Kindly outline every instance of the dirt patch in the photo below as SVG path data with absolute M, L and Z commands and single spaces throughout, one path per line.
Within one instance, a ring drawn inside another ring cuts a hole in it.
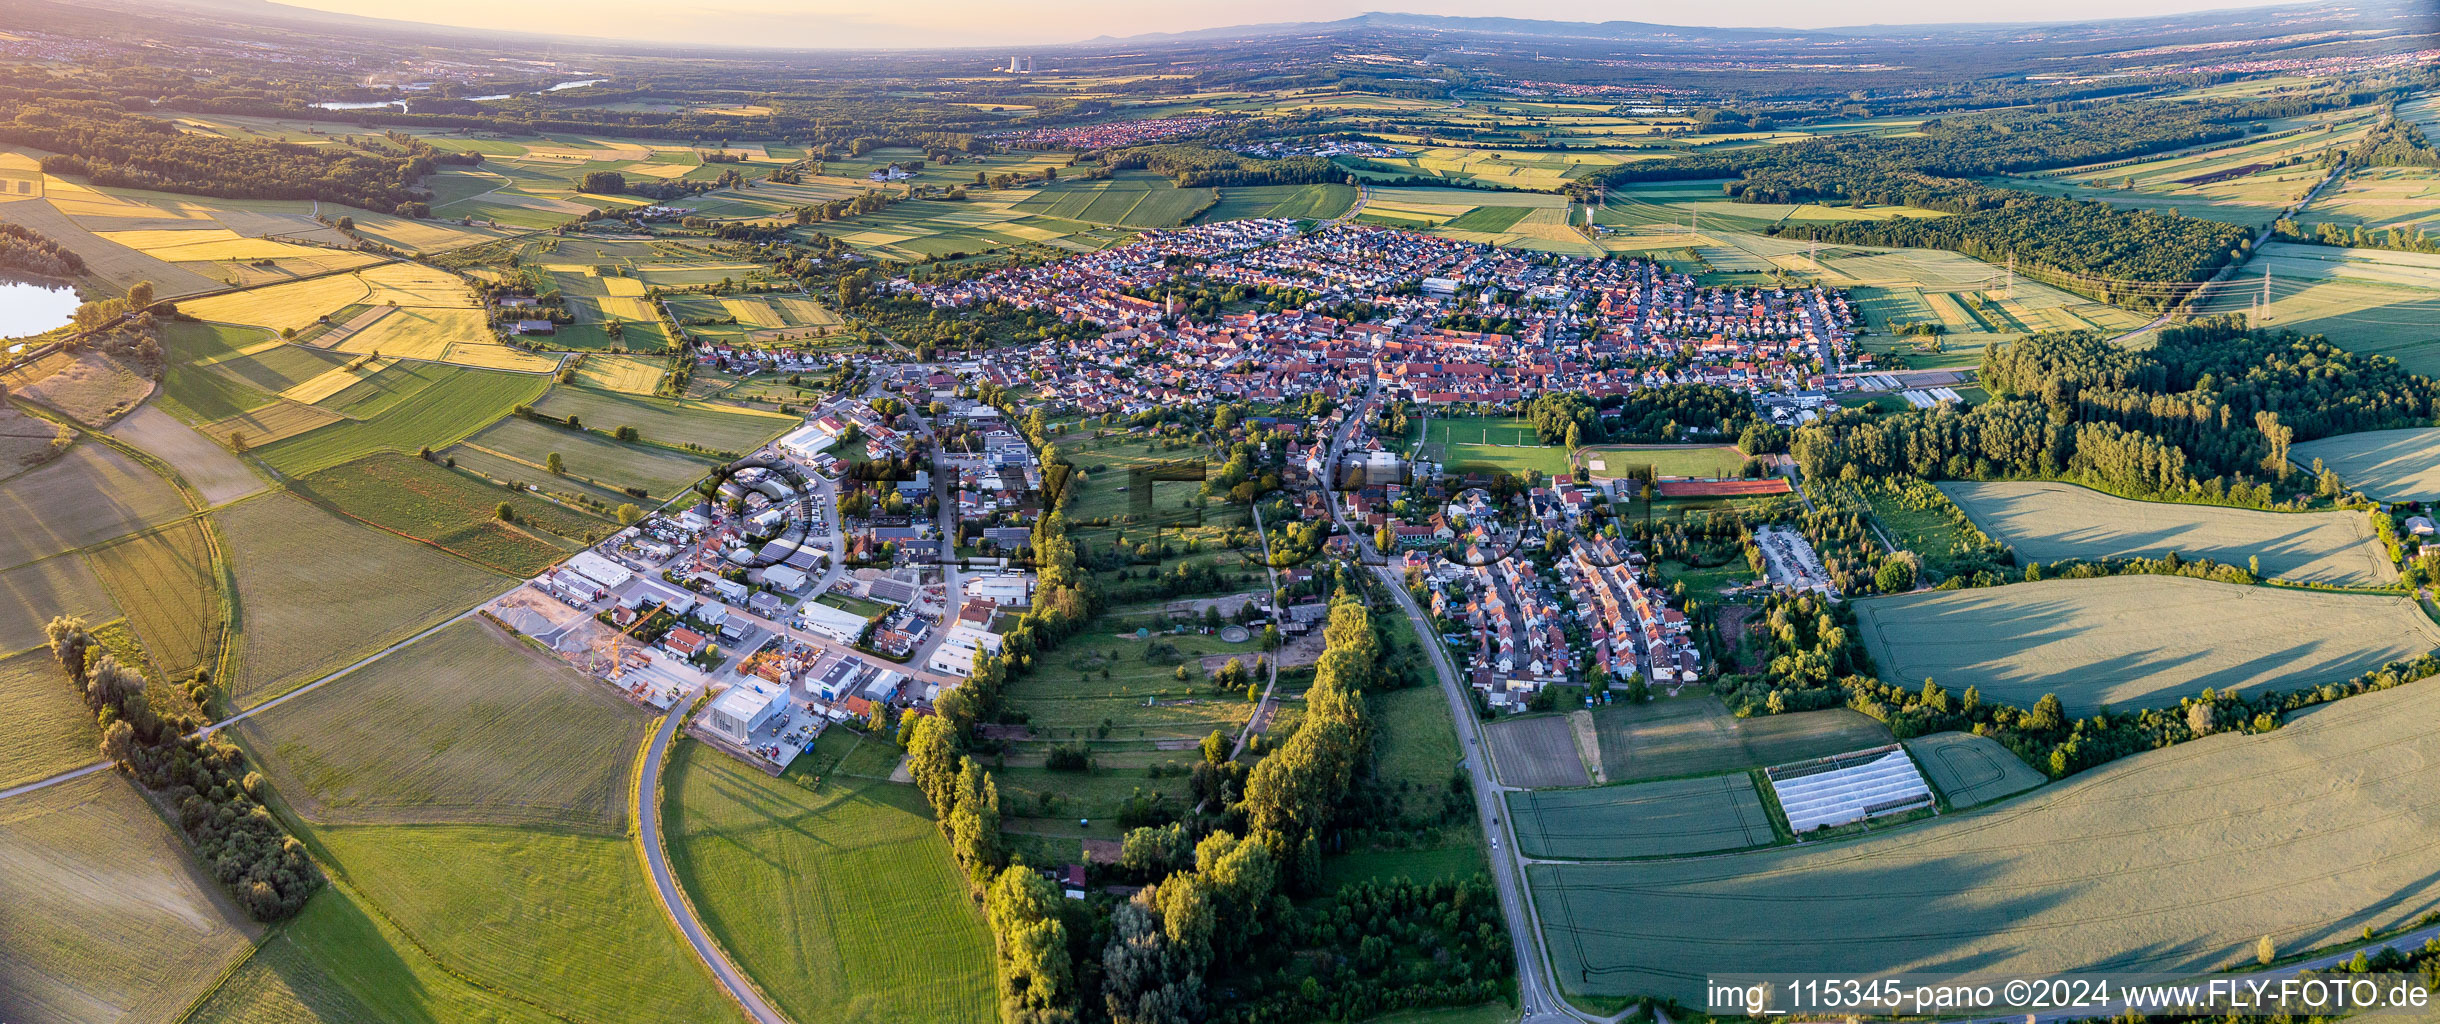
M 1579 757 L 1587 769 L 1592 782 L 1597 785 L 1605 783 L 1606 779 L 1601 763 L 1599 738 L 1591 712 L 1587 710 L 1577 710 L 1569 712 L 1568 719 Z
M 0 379 L 12 393 L 55 410 L 89 426 L 105 426 L 134 409 L 153 393 L 154 381 L 116 358 L 97 352 L 84 352 L 72 356 L 56 355 L 15 370 Z
M 11 406 L 0 404 L 0 480 L 50 461 L 66 450 L 72 440 L 70 432 L 54 423 L 28 415 Z

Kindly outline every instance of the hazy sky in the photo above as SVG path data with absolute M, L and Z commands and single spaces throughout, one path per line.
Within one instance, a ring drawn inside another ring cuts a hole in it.
M 1485 15 L 1579 21 L 1626 20 L 1670 24 L 1812 28 L 1853 25 L 1977 21 L 2048 21 L 2137 16 L 2256 6 L 2295 0 L 1992 0 L 1976 3 L 1936 0 L 1751 0 L 1738 3 L 1699 4 L 1589 0 L 1519 0 L 1491 5 L 1475 0 L 1416 0 L 1393 4 L 1369 0 L 1191 0 L 1149 3 L 1131 0 L 703 0 L 424 0 L 406 10 L 389 0 L 278 0 L 314 9 L 450 25 L 678 43 L 803 47 L 925 47 L 1051 44 L 1091 38 L 1265 23 L 1333 20 L 1375 10 L 1422 14 Z

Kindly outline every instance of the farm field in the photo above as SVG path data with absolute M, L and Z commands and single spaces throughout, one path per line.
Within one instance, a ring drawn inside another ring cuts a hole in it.
M 791 1019 L 802 1024 L 856 1021 L 994 1022 L 997 1018 L 992 939 L 945 841 L 912 786 L 836 776 L 816 790 L 800 770 L 776 779 L 696 742 L 682 741 L 666 771 L 665 837 L 673 869 L 719 943 Z
M 1696 854 L 1771 844 L 1776 837 L 1771 817 L 1758 797 L 1753 776 L 1742 771 L 1728 774 L 1580 789 L 1514 792 L 1505 794 L 1522 853 L 1529 857 L 1597 860 Z
M 2173 576 L 2122 576 L 2094 579 L 2048 580 L 1985 589 L 1866 598 L 1855 602 L 1862 637 L 1884 680 L 1912 686 L 1928 677 L 1953 690 L 1977 686 L 1984 700 L 2031 708 L 2043 694 L 2056 693 L 2071 714 L 2085 714 L 2102 705 L 2120 709 L 2169 706 L 2208 687 L 2221 692 L 2255 688 L 2289 689 L 2342 679 L 2440 647 L 2440 629 L 2409 598 L 2250 587 Z
M 100 581 L 110 590 L 158 671 L 173 678 L 209 662 L 224 618 L 221 582 L 213 572 L 204 524 L 188 519 L 85 550 L 83 555 Z
M 724 298 L 715 296 L 674 296 L 664 301 L 680 328 L 699 337 L 732 343 L 789 341 L 825 335 L 846 321 L 810 295 L 751 294 Z
M 1685 861 L 1528 866 L 1527 872 L 1559 979 L 1579 994 L 1701 997 L 1703 974 L 1647 965 L 1735 962 L 1768 972 L 1886 973 L 1951 969 L 1963 962 L 1997 973 L 2101 970 L 2192 973 L 2250 960 L 2256 939 L 2268 932 L 2282 948 L 2309 949 L 2411 922 L 2440 903 L 2440 884 L 2413 850 L 2428 842 L 2422 779 L 2440 744 L 2424 725 L 2440 708 L 2440 686 L 2417 683 L 2308 710 L 2267 735 L 2227 733 L 2124 758 L 2017 800 L 1838 843 L 1808 844 Z M 2238 878 L 2193 870 L 2198 850 L 2260 866 Z
M 2316 460 L 2337 473 L 2348 486 L 2378 500 L 2388 502 L 2440 500 L 2440 428 L 2411 428 L 2346 434 L 2293 445 L 2290 457 L 2300 465 L 2310 467 Z
M 0 656 L 47 643 L 42 627 L 55 615 L 76 615 L 96 624 L 117 617 L 108 592 L 82 559 L 72 555 L 60 555 L 0 571 Z
M 0 377 L 9 394 L 49 408 L 89 427 L 106 427 L 151 396 L 155 382 L 117 358 L 93 350 L 74 355 L 59 354 L 22 366 Z
M 0 897 L 9 908 L 10 927 L 0 930 L 0 1014 L 15 1022 L 88 1021 L 172 1022 L 228 968 L 246 955 L 258 928 L 219 896 L 217 883 L 197 868 L 182 839 L 122 776 L 101 773 L 0 802 Z
M 1511 188 L 1538 191 L 1555 191 L 1585 175 L 1633 159 L 1614 152 L 1583 150 L 1552 152 L 1534 150 L 1513 152 L 1469 148 L 1437 147 L 1415 150 L 1402 157 L 1366 157 L 1358 165 L 1362 170 L 1384 172 L 1399 176 L 1418 175 L 1470 181 L 1495 188 Z
M 646 879 L 632 838 L 502 826 L 451 825 L 332 825 L 312 829 L 312 840 L 328 852 L 343 880 L 452 972 L 517 999 L 576 1019 L 654 1024 L 734 1024 L 741 1016 L 671 928 Z M 633 754 L 624 752 L 605 768 L 623 779 Z
M 1984 533 L 2014 549 L 2020 561 L 2138 557 L 2158 558 L 2170 552 L 2242 567 L 2259 557 L 2262 575 L 2291 581 L 2346 586 L 2385 586 L 2398 576 L 2363 512 L 2278 513 L 2200 505 L 2127 500 L 2070 484 L 2042 482 L 1958 482 L 1936 484 Z
M 237 679 L 222 681 L 233 703 L 249 707 L 396 641 L 509 588 L 509 579 L 428 547 L 337 517 L 295 497 L 269 495 L 234 504 L 214 514 L 234 563 L 238 589 L 237 638 L 243 658 Z
M 442 448 L 473 434 L 511 411 L 515 405 L 534 402 L 550 384 L 548 377 L 441 366 L 402 364 L 355 385 L 327 400 L 320 408 L 351 417 L 260 448 L 257 454 L 272 468 L 290 476 L 305 475 L 379 452 L 416 453 L 421 447 Z
M 186 1019 L 186 1024 L 318 1024 L 335 1021 L 432 1024 L 454 1021 L 486 1021 L 501 1024 L 565 1024 L 544 1010 L 488 992 L 447 973 L 394 928 L 373 914 L 351 891 L 335 886 L 316 895 L 299 914 L 271 936 Z
M 1465 241 L 1586 256 L 1598 256 L 1602 250 L 1570 224 L 1571 202 L 1566 196 L 1535 192 L 1503 192 L 1456 188 L 1386 187 L 1371 189 L 1368 201 L 1356 218 L 1359 223 L 1415 230 Z
M 383 453 L 298 479 L 295 486 L 302 494 L 334 505 L 339 511 L 383 528 L 422 540 L 510 575 L 531 576 L 614 528 L 611 523 L 525 493 L 511 492 L 439 464 L 403 454 Z M 499 520 L 496 509 L 506 503 L 518 518 L 514 524 Z
M 652 398 L 559 385 L 533 404 L 539 414 L 561 419 L 576 416 L 587 429 L 613 430 L 621 426 L 636 426 L 643 440 L 672 446 L 691 442 L 716 451 L 749 452 L 803 422 L 800 417 L 752 411 L 700 402 Z
M 1621 703 L 1593 709 L 1605 777 L 1614 782 L 1741 771 L 1874 747 L 1892 741 L 1886 726 L 1860 713 L 1841 708 L 1742 718 L 1733 717 L 1717 697 L 1700 692 L 1641 705 Z
M 1955 810 L 1970 808 L 2040 786 L 2049 780 L 1996 740 L 1975 734 L 1954 731 L 1937 733 L 1906 740 L 1905 745 L 1926 776 Z
M 0 660 L 0 718 L 11 723 L 5 738 L 0 738 L 0 787 L 21 785 L 98 761 L 99 734 L 94 717 L 47 648 L 35 647 Z
M 599 353 L 588 356 L 577 368 L 576 379 L 580 385 L 611 391 L 639 395 L 652 395 L 665 371 L 663 361 L 640 356 Z
M 175 489 L 152 471 L 100 443 L 74 444 L 63 457 L 0 484 L 0 520 L 11 525 L 0 533 L 0 566 L 15 566 L 159 524 L 185 514 L 187 510 Z
M 510 415 L 468 439 L 463 444 L 529 466 L 525 479 L 546 476 L 549 457 L 554 453 L 562 456 L 564 475 L 615 491 L 635 486 L 656 499 L 666 499 L 700 479 L 714 468 L 709 461 L 658 447 L 621 442 L 603 435 Z M 587 420 L 586 425 L 598 430 L 613 429 L 608 425 Z
M 1033 196 L 1014 205 L 1013 210 L 1064 220 L 1108 226 L 1143 229 L 1177 227 L 1216 203 L 1216 191 L 1209 188 L 1181 189 L 1164 176 L 1144 171 L 1123 171 L 1108 179 L 1054 181 L 1040 186 Z
M 2323 334 L 2352 352 L 2392 356 L 2413 373 L 2440 373 L 2440 285 L 2440 257 L 2424 254 L 2274 242 L 2263 245 L 2227 285 L 2213 290 L 2197 307 L 2207 313 L 2251 313 L 2267 285 L 2270 300 L 2256 321 L 2263 327 Z
M 108 292 L 119 293 L 141 280 L 154 283 L 159 298 L 176 299 L 226 287 L 222 282 L 105 239 L 79 225 L 59 208 L 58 194 L 54 189 L 45 199 L 0 203 L 0 221 L 32 229 L 76 253 L 86 262 L 86 278 Z
M 1582 786 L 1592 783 L 1566 715 L 1543 715 L 1534 717 L 1503 720 L 1487 726 L 1484 730 L 1493 765 L 1504 784 L 1523 788 Z
M 2403 167 L 2358 167 L 2347 172 L 2340 182 L 2325 190 L 2299 218 L 2301 229 L 2310 232 L 2321 222 L 2379 230 L 2402 229 L 2410 233 L 2440 228 L 2440 179 L 2430 168 Z
M 330 686 L 249 720 L 238 728 L 279 793 L 300 815 L 330 824 L 476 823 L 547 826 L 607 835 L 620 835 L 626 816 L 628 764 L 651 721 L 605 685 L 476 618 L 446 627 Z
M 1197 218 L 1197 223 L 1212 223 L 1230 220 L 1277 218 L 1308 220 L 1330 220 L 1344 215 L 1354 202 L 1356 189 L 1342 184 L 1225 186 L 1220 188 L 1220 201 Z
M 221 445 L 194 430 L 154 405 L 147 405 L 121 419 L 108 433 L 172 466 L 199 493 L 206 505 L 220 505 L 259 492 L 268 485 Z
M 1604 446 L 1583 448 L 1580 453 L 1596 477 L 1624 477 L 1646 468 L 1658 476 L 1697 477 L 1734 477 L 1740 473 L 1747 458 L 1733 446 L 1693 447 Z
M 1135 234 L 1132 228 L 1093 224 L 1043 213 L 1032 204 L 1037 193 L 1023 188 L 1004 191 L 971 191 L 966 202 L 909 201 L 879 211 L 838 221 L 812 224 L 804 231 L 832 236 L 864 250 L 897 259 L 920 260 L 1039 245 L 1072 252 L 1099 250 Z

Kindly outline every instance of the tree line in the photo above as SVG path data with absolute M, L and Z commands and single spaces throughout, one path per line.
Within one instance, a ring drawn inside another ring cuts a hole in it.
M 0 223 L 0 270 L 49 278 L 67 279 L 79 276 L 85 272 L 85 260 L 71 249 L 31 229 L 13 223 Z
M 170 803 L 197 859 L 256 920 L 271 922 L 293 916 L 325 881 L 303 847 L 262 804 L 264 778 L 250 769 L 242 749 L 222 739 L 192 736 L 203 723 L 188 713 L 156 709 L 140 672 L 119 662 L 77 617 L 60 616 L 45 625 L 49 646 L 63 673 L 93 711 L 101 732 L 100 753 Z M 185 685 L 188 697 L 199 706 L 210 697 L 211 680 L 201 669 Z
M 397 152 L 373 152 L 362 148 L 247 141 L 185 132 L 172 122 L 131 114 L 98 103 L 63 103 L 20 110 L 12 121 L 0 122 L 0 142 L 53 151 L 41 164 L 47 173 L 82 176 L 98 184 L 229 198 L 308 199 L 340 203 L 369 210 L 413 215 L 424 195 L 415 184 L 442 164 L 480 162 L 480 153 L 444 153 L 419 140 L 396 138 Z

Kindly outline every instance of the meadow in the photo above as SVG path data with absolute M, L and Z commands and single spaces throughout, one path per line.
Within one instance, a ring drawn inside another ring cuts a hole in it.
M 681 741 L 667 768 L 664 835 L 673 869 L 716 940 L 791 1019 L 801 1024 L 888 1020 L 987 1023 L 997 1019 L 992 939 L 941 834 L 912 787 L 873 779 L 833 778 L 816 788 L 801 770 L 776 779 L 696 742 Z
M 115 357 L 94 350 L 76 354 L 57 354 L 26 364 L 0 376 L 9 395 L 44 406 L 89 427 L 106 427 L 150 397 L 155 383 L 139 369 Z
M 1581 453 L 1593 475 L 1604 477 L 1625 477 L 1646 470 L 1657 476 L 1692 477 L 1735 477 L 1742 471 L 1746 456 L 1731 445 L 1686 447 L 1613 446 L 1584 448 Z
M 2392 502 L 2440 500 L 2440 428 L 2410 428 L 2345 434 L 2293 445 L 2290 458 L 2306 468 L 2317 462 L 2337 473 L 2346 485 L 2380 501 Z
M 1098 736 L 1103 722 L 1115 723 L 1107 739 L 1173 738 L 1198 740 L 1215 728 L 1236 730 L 1255 708 L 1241 693 L 1213 694 L 1207 685 L 1190 686 L 1175 679 L 1175 668 L 1190 659 L 1221 653 L 1240 658 L 1250 672 L 1254 659 L 1263 654 L 1258 639 L 1232 645 L 1211 634 L 1158 635 L 1142 641 L 1128 634 L 1088 631 L 1067 641 L 1031 674 L 1010 687 L 1007 699 L 1012 709 L 1025 712 L 1036 737 L 1050 740 Z M 1151 784 L 1139 776 L 1133 783 Z
M 2388 355 L 2416 373 L 2440 373 L 2440 278 L 2440 256 L 2273 242 L 2263 245 L 2228 284 L 2213 289 L 2196 304 L 2203 312 L 2250 315 L 2257 326 L 2326 336 L 2351 352 Z M 2268 303 L 2256 307 L 2267 291 Z
M 2014 549 L 2020 562 L 2140 557 L 2157 558 L 2172 552 L 2189 559 L 2205 559 L 2242 567 L 2258 557 L 2262 576 L 2298 582 L 2346 586 L 2388 586 L 2398 574 L 2375 535 L 2367 516 L 2360 512 L 2278 513 L 2202 505 L 2128 500 L 2070 484 L 2043 482 L 1942 482 L 1937 485 L 1986 535 Z
M 1953 809 L 1967 809 L 2040 786 L 2048 781 L 2046 777 L 1996 740 L 1976 734 L 1960 732 L 1943 732 L 1905 740 L 1905 745 L 1925 775 Z
M 2440 907 L 2440 885 L 2422 858 L 2404 854 L 2426 843 L 2424 768 L 2440 751 L 2425 723 L 2440 710 L 2440 689 L 2427 681 L 2317 707 L 2265 735 L 2226 733 L 2127 757 L 2012 801 L 1835 843 L 1805 844 L 1683 861 L 1528 866 L 1527 873 L 1559 980 L 1573 993 L 1702 998 L 1705 965 L 1735 963 L 1755 971 L 1869 974 L 1951 970 L 1963 962 L 1997 974 L 2097 970 L 2193 973 L 2250 961 L 2257 939 L 2268 933 L 2279 949 L 2302 950 L 2353 940 L 2362 930 L 2401 927 Z M 2195 870 L 2200 852 L 2253 867 L 2235 874 Z
M 1439 686 L 1413 686 L 1369 695 L 1370 709 L 1377 732 L 1374 771 L 1377 778 L 1400 795 L 1401 809 L 1409 820 L 1427 820 L 1437 815 L 1452 778 L 1459 774 L 1462 755 L 1447 699 Z M 1404 643 L 1414 643 L 1412 624 L 1393 623 L 1393 633 Z
M 709 461 L 659 447 L 621 442 L 600 434 L 510 415 L 466 440 L 463 445 L 512 460 L 529 468 L 517 480 L 545 477 L 550 456 L 556 453 L 562 457 L 563 475 L 616 491 L 635 486 L 656 500 L 668 498 L 703 478 L 713 467 Z M 606 424 L 586 421 L 595 430 L 613 429 Z
M 425 541 L 511 576 L 529 577 L 616 528 L 610 522 L 524 492 L 512 492 L 459 470 L 409 455 L 382 453 L 296 479 L 293 486 L 299 493 L 373 525 Z M 517 517 L 514 523 L 499 520 L 496 508 L 506 503 Z
M 477 618 L 453 624 L 328 686 L 245 722 L 239 730 L 284 800 L 298 813 L 325 824 L 455 823 L 542 826 L 621 836 L 627 814 L 627 766 L 652 721 L 605 685 Z
M 508 589 L 509 579 L 429 547 L 338 517 L 293 496 L 269 495 L 234 504 L 213 514 L 226 541 L 237 579 L 238 607 L 233 617 L 242 659 L 240 673 L 221 684 L 237 706 L 251 706 L 344 665 Z
M 1732 717 L 1717 696 L 1695 691 L 1681 697 L 1657 699 L 1646 704 L 1616 703 L 1593 710 L 1605 778 L 1613 782 L 1742 771 L 1869 748 L 1891 742 L 1890 733 L 1880 722 L 1844 708 L 1742 718 Z
M 0 739 L 0 788 L 31 782 L 98 761 L 99 734 L 94 718 L 47 648 L 33 648 L 0 660 L 0 717 L 11 723 L 6 739 Z
M 218 884 L 196 866 L 182 839 L 137 792 L 132 783 L 117 775 L 101 773 L 0 802 L 0 901 L 5 901 L 9 926 L 0 930 L 0 1015 L 12 1021 L 175 1021 L 220 975 L 245 956 L 258 929 L 220 896 Z
M 212 662 L 225 610 L 222 582 L 213 571 L 205 522 L 188 519 L 85 550 L 84 556 L 101 582 L 109 589 L 157 669 L 167 677 L 176 677 Z
M 761 412 L 702 402 L 662 399 L 559 385 L 533 405 L 538 413 L 556 418 L 577 417 L 585 428 L 610 431 L 622 426 L 635 426 L 644 440 L 673 447 L 691 443 L 716 451 L 748 453 L 802 423 L 801 417 Z
M 1766 845 L 1776 840 L 1772 818 L 1762 805 L 1752 774 L 1734 771 L 1727 774 L 1591 788 L 1510 792 L 1506 796 L 1521 852 L 1530 857 L 1595 860 L 1687 855 Z
M 322 1024 L 333 1021 L 392 1022 L 399 1024 L 448 1024 L 459 1021 L 484 1021 L 499 1024 L 565 1024 L 564 1019 L 537 1005 L 516 1001 L 453 976 L 343 886 L 334 886 L 316 895 L 299 915 L 274 932 L 187 1017 L 186 1024 Z
M 2042 695 L 2055 693 L 2073 715 L 2105 705 L 2121 709 L 2170 706 L 2209 687 L 2222 693 L 2251 688 L 2289 689 L 2342 679 L 2440 647 L 2440 629 L 2410 598 L 2326 593 L 2261 586 L 2249 587 L 2182 577 L 2138 575 L 2088 579 L 2060 579 L 1972 590 L 1865 598 L 1855 602 L 1861 635 L 1884 680 L 1912 687 L 1929 678 L 1954 691 L 1977 686 L 1984 700 L 2031 708 Z
M 0 533 L 0 566 L 14 566 L 164 523 L 185 514 L 187 510 L 176 489 L 149 469 L 97 442 L 75 444 L 66 454 L 44 466 L 0 483 L 0 520 L 11 525 Z
M 548 377 L 430 365 L 401 364 L 330 398 L 323 409 L 352 417 L 256 449 L 258 456 L 276 471 L 292 476 L 305 475 L 379 452 L 415 453 L 422 448 L 441 448 L 464 439 L 508 413 L 517 405 L 535 402 L 549 385 Z

